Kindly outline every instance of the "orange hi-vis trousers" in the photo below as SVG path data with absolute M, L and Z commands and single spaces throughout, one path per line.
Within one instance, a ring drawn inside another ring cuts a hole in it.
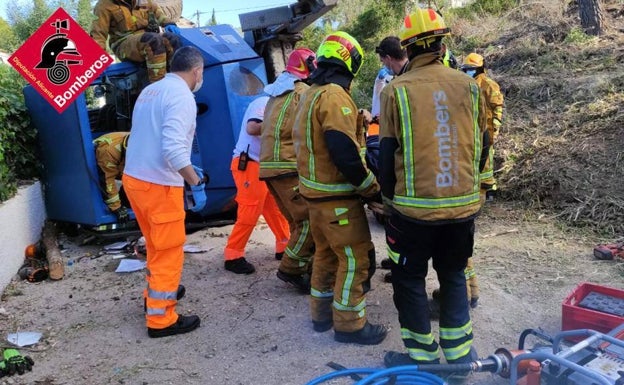
M 144 293 L 147 308 L 146 317 L 147 327 L 158 329 L 165 328 L 175 323 L 179 316 L 175 311 L 178 285 L 182 274 L 184 258 L 183 246 L 186 239 L 184 222 L 185 218 L 183 195 L 183 187 L 164 186 L 140 180 L 124 174 L 122 178 L 122 182 L 133 211 L 146 242 L 147 258 L 147 287 Z
M 259 179 L 259 163 L 249 160 L 245 171 L 238 170 L 239 156 L 232 159 L 231 168 L 234 181 L 237 188 L 236 201 L 238 205 L 236 222 L 228 239 L 224 252 L 225 260 L 232 260 L 245 256 L 245 247 L 261 214 L 265 219 L 267 224 L 276 237 L 275 252 L 280 253 L 285 251 L 290 235 L 288 222 L 279 209 L 273 197 L 269 192 L 265 182 Z

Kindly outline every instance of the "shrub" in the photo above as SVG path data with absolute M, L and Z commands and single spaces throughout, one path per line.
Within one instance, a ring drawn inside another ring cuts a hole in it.
M 18 179 L 31 179 L 38 176 L 38 168 L 39 162 L 36 156 L 36 130 L 30 124 L 30 118 L 25 105 L 22 90 L 26 82 L 12 67 L 2 64 L 0 70 L 0 202 L 7 200 L 16 193 Z

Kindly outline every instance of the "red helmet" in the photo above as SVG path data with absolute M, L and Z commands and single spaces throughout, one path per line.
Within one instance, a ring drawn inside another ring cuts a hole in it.
M 316 69 L 316 57 L 314 52 L 309 49 L 305 48 L 298 48 L 293 50 L 289 56 L 288 61 L 285 70 L 301 79 L 305 79 L 309 77 L 310 73 Z

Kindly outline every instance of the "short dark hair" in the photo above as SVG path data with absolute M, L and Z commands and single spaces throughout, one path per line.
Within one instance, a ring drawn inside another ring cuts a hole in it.
M 406 47 L 407 54 L 410 61 L 416 56 L 427 53 L 436 52 L 442 57 L 442 37 L 431 42 L 428 46 L 421 46 L 416 44 L 412 44 Z
M 200 51 L 196 48 L 192 46 L 185 46 L 176 50 L 171 61 L 170 72 L 185 72 L 190 70 L 196 67 L 204 67 L 204 62 L 203 57 Z
M 400 43 L 400 39 L 396 36 L 389 36 L 385 37 L 375 49 L 375 52 L 381 56 L 390 56 L 391 58 L 399 60 L 407 58 L 407 54 L 405 50 L 401 47 Z

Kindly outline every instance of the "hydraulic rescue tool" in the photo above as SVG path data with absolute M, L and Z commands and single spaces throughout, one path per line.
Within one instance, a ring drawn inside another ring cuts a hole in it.
M 354 385 L 379 384 L 411 384 L 447 384 L 441 379 L 456 374 L 468 374 L 472 372 L 491 372 L 509 380 L 509 385 L 624 385 L 624 323 L 606 334 L 590 329 L 579 329 L 560 332 L 552 337 L 540 330 L 527 329 L 521 333 L 517 350 L 499 348 L 489 357 L 462 364 L 435 364 L 409 365 L 386 369 L 359 368 L 347 369 L 333 363 L 331 367 L 341 370 L 323 376 L 311 381 L 306 385 L 316 385 L 340 377 L 350 377 L 357 381 Z M 528 336 L 532 336 L 539 340 L 531 349 L 524 348 Z M 580 339 L 579 343 L 571 344 L 570 340 Z

